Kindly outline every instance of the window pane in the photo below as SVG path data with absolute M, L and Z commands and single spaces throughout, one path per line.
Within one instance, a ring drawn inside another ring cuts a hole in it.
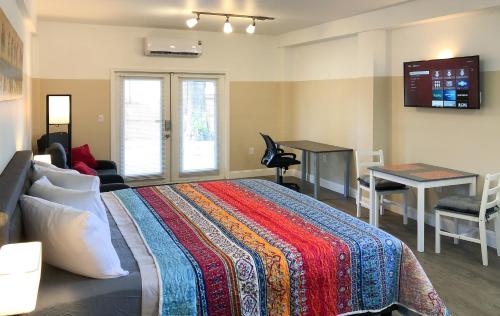
M 136 177 L 159 176 L 163 175 L 163 144 L 162 79 L 134 78 L 134 79 L 123 79 L 123 96 L 122 165 L 122 173 L 127 177 Z
M 182 120 L 181 143 L 181 173 L 187 173 L 213 171 L 218 170 L 217 143 L 217 80 L 199 79 L 183 79 L 181 82 L 181 106 Z

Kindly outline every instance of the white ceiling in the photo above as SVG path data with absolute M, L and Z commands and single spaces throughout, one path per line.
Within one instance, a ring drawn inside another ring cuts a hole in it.
M 275 21 L 258 22 L 256 32 L 260 34 L 279 34 L 363 13 L 406 2 L 408 0 L 221 0 L 217 1 L 213 0 L 43 0 L 38 2 L 38 17 L 43 20 L 103 24 L 181 29 L 186 29 L 185 20 L 193 16 L 190 11 L 206 11 L 239 14 L 268 16 L 275 17 Z M 215 17 L 203 16 L 196 29 L 207 31 L 221 31 L 225 17 Z M 243 32 L 250 21 L 236 18 L 231 21 L 236 32 Z

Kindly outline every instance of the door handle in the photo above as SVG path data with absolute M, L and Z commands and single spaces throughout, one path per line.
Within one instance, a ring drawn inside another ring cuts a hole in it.
M 170 134 L 165 134 L 165 139 L 169 139 L 170 138 Z
M 171 129 L 171 120 L 165 120 L 164 123 L 164 130 L 166 131 L 170 131 Z

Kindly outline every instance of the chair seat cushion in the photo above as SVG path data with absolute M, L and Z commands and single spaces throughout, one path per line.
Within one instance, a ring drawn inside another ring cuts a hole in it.
M 292 165 L 296 165 L 301 163 L 297 160 L 290 157 L 279 157 L 275 159 L 274 159 L 268 164 L 267 165 L 268 168 L 280 167 L 281 168 L 287 168 Z
M 472 215 L 479 216 L 479 214 L 481 203 L 480 199 L 472 196 L 460 195 L 452 195 L 439 199 L 435 208 L 436 209 L 445 210 L 458 213 L 462 213 Z M 494 207 L 486 210 L 486 217 L 498 211 L 498 207 Z
M 407 189 L 407 187 L 403 184 L 382 179 L 376 179 L 376 184 L 375 189 L 378 191 L 383 191 L 402 190 Z M 366 187 L 370 187 L 370 182 L 369 175 L 364 175 L 360 177 L 359 176 L 358 180 L 360 184 Z
M 94 171 L 96 171 L 98 176 L 113 175 L 117 175 L 117 173 L 115 169 L 97 169 Z

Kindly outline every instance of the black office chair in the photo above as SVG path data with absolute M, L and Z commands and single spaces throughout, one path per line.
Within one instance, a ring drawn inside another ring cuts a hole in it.
M 280 150 L 270 136 L 260 133 L 264 140 L 266 144 L 266 149 L 260 163 L 269 168 L 276 168 L 276 182 L 281 185 L 285 186 L 296 191 L 299 191 L 299 186 L 294 183 L 283 183 L 283 176 L 290 166 L 300 164 L 300 161 L 296 160 L 296 155 L 293 153 L 285 153 L 281 148 Z

